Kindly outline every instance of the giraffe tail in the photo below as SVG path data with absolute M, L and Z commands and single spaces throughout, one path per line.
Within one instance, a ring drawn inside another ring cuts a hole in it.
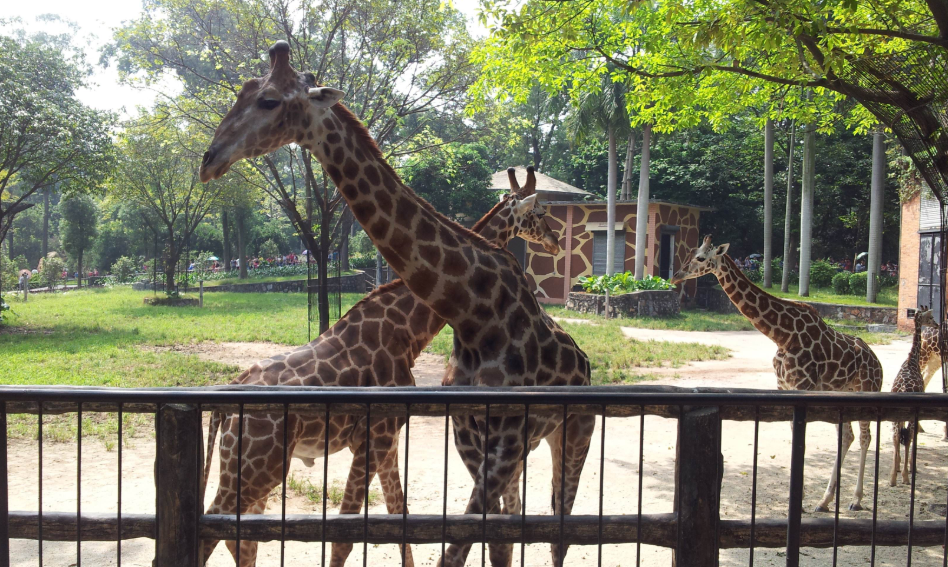
M 906 427 L 899 427 L 899 443 L 904 446 L 908 447 L 910 442 L 910 429 Z
M 218 431 L 220 427 L 223 415 L 219 412 L 211 412 L 211 417 L 208 430 L 207 443 L 204 472 L 204 480 L 202 488 L 202 498 L 205 491 L 210 472 L 211 465 L 215 443 Z

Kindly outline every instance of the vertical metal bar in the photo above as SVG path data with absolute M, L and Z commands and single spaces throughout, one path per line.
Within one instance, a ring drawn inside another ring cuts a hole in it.
M 521 504 L 521 566 L 525 566 L 525 548 L 526 544 L 525 539 L 525 528 L 527 488 L 527 462 L 531 441 L 529 434 L 529 404 L 524 404 L 524 419 L 523 440 L 524 444 L 523 451 L 523 494 Z
M 568 407 L 565 403 L 563 407 L 563 412 L 561 452 L 561 472 L 560 495 L 560 506 L 558 511 L 560 516 L 559 548 L 561 561 L 565 558 L 564 535 L 565 537 L 565 487 L 566 467 L 567 429 Z
M 909 526 L 908 538 L 907 561 L 906 566 L 911 567 L 912 563 L 912 556 L 915 506 L 917 461 L 917 435 L 919 415 L 919 408 L 915 407 L 913 426 L 912 453 L 912 461 L 910 503 Z
M 289 416 L 288 412 L 289 404 L 284 404 L 283 420 L 282 457 L 281 515 L 280 558 L 280 566 L 283 567 L 285 563 L 285 551 L 286 513 L 286 501 L 288 466 L 288 442 Z
M 943 546 L 943 554 L 942 567 L 948 567 L 948 514 L 946 514 L 945 535 Z M 946 421 L 945 426 L 947 433 L 948 431 L 948 421 Z M 946 511 L 948 511 L 948 501 L 946 501 Z M 948 314 L 946 314 L 946 320 L 948 320 Z M 944 373 L 944 366 L 943 371 Z
M 121 567 L 122 535 L 122 473 L 123 443 L 123 404 L 119 401 L 117 414 L 118 420 L 118 426 L 117 430 L 118 436 L 118 454 L 117 505 L 117 567 Z
M 802 514 L 806 422 L 807 406 L 795 406 L 793 411 L 791 461 L 787 541 L 787 567 L 799 567 L 800 530 Z
M 403 499 L 403 523 L 402 546 L 401 554 L 402 566 L 405 567 L 406 560 L 407 538 L 407 520 L 408 486 L 409 445 L 410 439 L 410 404 L 406 404 L 406 420 L 405 429 L 406 433 L 405 448 L 404 480 Z
M 329 441 L 329 432 L 331 415 L 330 412 L 330 406 L 327 402 L 325 410 L 324 433 L 324 456 L 322 496 L 322 518 L 321 541 L 321 566 L 325 567 L 326 549 L 327 506 L 327 501 L 328 493 L 327 489 L 328 477 L 328 461 L 330 444 Z
M 6 566 L 10 565 L 9 534 L 9 503 L 7 437 L 7 414 L 5 402 L 0 402 L 0 565 Z
M 244 405 L 241 403 L 238 408 L 238 424 L 237 447 L 237 483 L 236 506 L 236 539 L 235 546 L 236 552 L 235 557 L 237 566 L 241 565 L 240 557 L 241 537 L 240 538 L 242 500 L 241 496 L 242 492 L 242 443 L 244 419 Z
M 366 464 L 365 469 L 364 517 L 363 528 L 363 567 L 367 567 L 367 530 L 368 518 L 369 496 L 369 473 L 370 451 L 371 411 L 371 405 L 366 403 L 366 437 L 365 460 Z
M 38 501 L 38 566 L 42 567 L 43 563 L 43 418 L 43 403 L 39 401 L 38 406 Z
M 156 528 L 156 533 L 155 548 L 157 557 L 159 547 L 159 543 L 157 533 L 158 528 L 161 524 L 161 519 L 163 516 L 159 503 L 160 495 L 157 490 L 161 483 L 161 466 L 159 466 L 159 457 L 161 454 L 162 430 L 161 423 L 161 412 L 163 405 L 162 403 L 156 403 L 155 422 L 155 439 L 156 443 L 155 448 L 155 470 L 156 500 L 155 512 Z
M 77 517 L 76 534 L 76 567 L 81 567 L 81 465 L 82 443 L 82 401 L 77 404 L 77 502 L 76 513 Z
M 840 494 L 841 474 L 841 466 L 840 457 L 842 453 L 842 429 L 843 425 L 842 416 L 842 409 L 838 409 L 837 438 L 837 460 L 838 466 L 836 467 L 835 478 L 836 483 L 835 500 L 834 528 L 833 535 L 833 567 L 837 567 L 838 555 L 838 542 Z
M 441 553 L 441 557 L 444 557 L 446 544 L 446 527 L 447 505 L 448 473 L 449 428 L 450 414 L 448 403 L 445 406 L 445 422 L 444 445 L 444 466 L 443 489 L 443 509 L 442 530 Z
M 873 490 L 873 497 L 872 522 L 870 548 L 870 567 L 874 567 L 875 563 L 875 541 L 877 520 L 878 502 L 878 492 L 880 448 L 880 437 L 882 416 L 882 412 L 881 408 L 877 408 L 877 425 L 875 443 L 874 485 Z
M 753 445 L 754 449 L 752 471 L 752 488 L 750 541 L 749 554 L 749 567 L 753 567 L 754 563 L 754 555 L 756 531 L 756 511 L 757 489 L 758 463 L 758 451 L 760 410 L 760 406 L 755 406 L 754 440 Z
M 641 551 L 642 518 L 643 472 L 644 450 L 644 429 L 645 405 L 640 405 L 640 425 L 639 448 L 638 473 L 638 495 L 637 518 L 636 541 L 636 567 L 640 567 Z
M 602 563 L 602 542 L 603 520 L 604 481 L 605 444 L 606 408 L 606 406 L 602 406 L 601 437 L 600 468 L 599 472 L 600 480 L 599 492 L 598 525 L 597 548 L 597 566 L 601 567 Z
M 490 421 L 490 404 L 485 404 L 485 434 L 483 443 L 484 463 L 484 471 L 482 476 L 483 494 L 482 519 L 482 558 L 481 563 L 482 567 L 486 567 L 486 517 L 489 504 L 487 499 L 488 491 L 488 477 L 489 469 L 488 454 Z

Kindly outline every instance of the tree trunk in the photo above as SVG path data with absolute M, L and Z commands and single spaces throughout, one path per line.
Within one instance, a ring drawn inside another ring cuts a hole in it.
M 174 279 L 175 269 L 175 264 L 177 260 L 177 255 L 173 231 L 169 231 L 168 238 L 168 242 L 167 255 L 164 266 L 166 286 L 166 293 L 171 293 L 175 291 L 175 283 Z
M 13 218 L 11 218 L 9 222 L 9 227 L 6 235 L 8 247 L 9 258 L 11 261 L 15 259 L 14 244 L 14 235 Z
M 608 160 L 607 183 L 607 232 L 606 237 L 607 247 L 606 256 L 607 254 L 606 274 L 611 276 L 615 272 L 614 268 L 615 248 L 616 244 L 615 239 L 616 192 L 617 178 L 617 153 L 615 132 L 613 128 L 609 126 L 608 131 Z
M 773 227 L 773 184 L 774 132 L 773 122 L 768 118 L 765 127 L 764 194 L 764 239 L 763 262 L 763 288 L 772 288 L 772 249 Z
M 228 271 L 230 269 L 231 255 L 230 228 L 230 224 L 228 216 L 228 212 L 226 208 L 222 208 L 221 217 L 222 222 L 223 244 L 222 262 L 224 267 L 224 271 Z
M 49 228 L 49 223 L 50 213 L 49 209 L 50 193 L 51 189 L 47 187 L 44 191 L 44 205 L 43 222 L 42 245 L 42 257 L 45 258 L 48 256 Z
M 246 242 L 244 210 L 238 210 L 235 216 L 236 226 L 239 270 L 238 275 L 238 279 L 247 279 L 247 265 Z
M 353 222 L 353 218 L 348 207 L 344 205 L 342 212 L 343 217 L 342 219 L 340 233 L 340 251 L 339 255 L 340 269 L 344 271 L 350 270 L 349 261 L 349 241 Z
M 621 192 L 621 201 L 627 201 L 631 199 L 631 182 L 632 168 L 634 156 L 635 133 L 633 131 L 629 136 L 626 155 Z
M 869 238 L 867 288 L 867 302 L 872 303 L 876 302 L 879 285 L 878 279 L 881 265 L 881 250 L 883 227 L 883 216 L 882 211 L 885 168 L 885 150 L 884 135 L 881 128 L 873 133 L 873 143 L 870 206 Z
M 83 269 L 83 251 L 80 249 L 78 252 L 77 264 L 78 268 L 77 287 L 81 289 L 81 280 L 84 274 Z
M 795 139 L 795 124 L 791 122 L 791 127 L 790 140 L 788 154 L 787 179 L 786 204 L 784 235 L 783 265 L 782 272 L 781 291 L 785 293 L 789 292 L 789 277 L 791 264 L 790 260 L 792 251 L 791 242 L 792 212 L 793 174 L 794 169 L 793 164 L 793 159 Z
M 649 203 L 649 182 L 651 125 L 645 125 L 643 132 L 640 175 L 636 214 L 635 251 L 635 279 L 642 280 L 645 275 L 645 264 L 647 240 L 648 213 Z
M 804 297 L 809 296 L 809 284 L 811 256 L 813 208 L 814 204 L 815 180 L 815 137 L 816 129 L 815 124 L 811 123 L 806 126 L 804 142 L 803 171 L 801 201 L 800 234 L 800 241 L 799 296 Z
M 319 254 L 317 261 L 318 292 L 317 296 L 319 320 L 319 334 L 324 333 L 329 327 L 328 271 L 327 266 L 330 254 L 331 236 L 331 227 L 332 215 L 330 210 L 322 215 L 322 222 L 320 223 L 319 246 Z

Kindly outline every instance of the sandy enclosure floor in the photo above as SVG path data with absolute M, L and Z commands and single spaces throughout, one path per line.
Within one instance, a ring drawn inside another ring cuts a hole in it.
M 686 387 L 707 386 L 773 388 L 773 344 L 756 332 L 702 333 L 624 329 L 627 334 L 636 338 L 721 344 L 734 351 L 730 360 L 695 363 L 682 368 L 661 370 L 665 376 L 657 382 Z M 605 514 L 634 514 L 637 508 L 639 418 L 606 420 L 605 452 L 600 450 L 601 419 L 598 423 L 583 475 L 574 514 L 597 514 L 601 466 L 607 491 L 602 506 Z M 441 514 L 443 497 L 445 425 L 443 418 L 413 418 L 411 422 L 408 500 L 412 513 Z M 677 421 L 647 416 L 645 426 L 642 510 L 647 513 L 672 512 L 674 461 Z M 761 424 L 759 433 L 757 518 L 785 518 L 790 458 L 790 424 Z M 754 429 L 750 423 L 723 423 L 724 473 L 721 514 L 726 519 L 750 518 Z M 944 504 L 947 498 L 945 478 L 948 473 L 948 443 L 942 442 L 942 425 L 926 421 L 926 433 L 919 435 L 918 472 L 915 518 L 921 520 L 941 519 L 928 511 L 929 504 Z M 82 443 L 82 512 L 116 512 L 117 453 L 96 439 Z M 155 494 L 153 479 L 154 439 L 142 436 L 131 440 L 124 451 L 123 480 L 123 512 L 153 513 Z M 44 443 L 43 489 L 44 511 L 73 511 L 76 506 L 76 445 Z M 815 422 L 808 426 L 804 517 L 833 517 L 809 512 L 823 493 L 837 447 L 835 426 Z M 35 510 L 37 502 L 37 443 L 18 441 L 9 445 L 11 509 Z M 908 519 L 910 490 L 903 486 L 889 488 L 887 478 L 892 456 L 889 427 L 883 423 L 879 464 L 878 519 Z M 551 458 L 545 443 L 529 457 L 526 503 L 527 514 L 550 514 Z M 842 473 L 841 517 L 872 518 L 874 441 L 867 460 L 865 511 L 850 513 L 847 509 L 855 484 L 859 452 L 850 452 Z M 448 513 L 462 513 L 473 484 L 450 441 L 448 451 Z M 906 340 L 874 348 L 886 369 L 886 390 L 910 347 Z M 150 566 L 155 544 L 148 539 L 123 542 L 122 565 Z M 286 543 L 286 565 L 319 565 L 321 548 L 319 543 Z M 636 565 L 636 545 L 603 545 L 601 564 L 616 567 Z M 82 544 L 83 565 L 115 565 L 115 543 Z M 44 565 L 74 565 L 75 543 L 45 543 Z M 401 565 L 396 545 L 367 546 L 367 565 L 383 566 Z M 435 385 L 440 381 L 441 362 L 436 356 L 424 355 L 417 363 L 418 384 Z M 231 363 L 228 353 L 247 353 L 245 345 L 219 345 L 201 350 L 201 345 L 190 345 L 189 353 Z M 12 541 L 13 565 L 37 565 L 36 541 Z M 328 482 L 344 482 L 352 456 L 346 451 L 330 456 Z M 597 547 L 571 547 L 565 564 L 572 566 L 597 565 Z M 295 459 L 291 464 L 291 475 L 322 487 L 322 461 L 308 469 Z M 869 564 L 869 548 L 848 547 L 839 550 L 839 564 L 850 566 Z M 641 565 L 670 566 L 672 554 L 666 549 L 642 546 Z M 942 548 L 915 548 L 911 564 L 922 566 L 942 565 Z M 440 545 L 415 545 L 413 549 L 416 566 L 434 566 L 440 554 Z M 529 545 L 526 550 L 526 567 L 551 565 L 549 545 Z M 905 548 L 878 548 L 875 565 L 906 565 Z M 287 513 L 320 513 L 321 507 L 289 491 Z M 832 550 L 804 549 L 801 565 L 814 566 L 831 565 Z M 279 565 L 280 543 L 261 543 L 258 566 Z M 784 565 L 785 559 L 780 550 L 756 550 L 755 565 Z M 747 550 L 721 550 L 721 566 L 748 565 Z M 234 565 L 231 556 L 221 544 L 207 562 L 213 567 Z M 253 360 L 281 351 L 281 345 L 258 346 Z M 217 482 L 216 456 L 205 501 L 211 501 Z M 362 546 L 357 543 L 347 565 L 362 565 Z M 475 546 L 466 564 L 480 565 L 480 545 Z M 270 500 L 267 513 L 280 514 L 279 494 Z M 382 503 L 370 507 L 370 514 L 386 513 Z M 520 565 L 518 544 L 513 565 Z M 401 447 L 405 451 L 405 433 L 403 429 Z

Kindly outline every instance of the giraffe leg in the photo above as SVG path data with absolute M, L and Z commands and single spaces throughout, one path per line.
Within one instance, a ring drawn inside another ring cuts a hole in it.
M 520 493 L 520 480 L 524 462 L 520 461 L 517 466 L 516 470 L 503 494 L 503 506 L 499 513 L 510 515 L 516 515 L 522 512 Z M 493 567 L 510 567 L 512 564 L 513 552 L 513 544 L 488 544 L 489 552 L 490 562 Z M 497 506 L 492 504 L 491 510 L 496 510 Z
M 256 559 L 258 546 L 258 542 L 254 541 L 241 540 L 240 545 L 240 565 L 237 567 L 254 567 L 256 563 Z M 242 506 L 246 510 L 242 510 L 242 514 L 260 514 L 264 512 L 268 501 L 264 498 L 254 502 L 247 506 Z M 226 546 L 236 560 L 237 555 L 236 550 L 236 542 L 232 540 L 227 540 Z
M 840 452 L 836 457 L 834 467 L 825 492 L 823 497 L 819 504 L 815 507 L 814 512 L 829 512 L 828 504 L 833 501 L 835 495 L 837 474 L 854 439 L 851 423 L 843 423 L 842 430 L 842 443 Z M 840 428 L 837 424 L 837 432 L 840 433 Z
M 859 511 L 863 509 L 861 503 L 864 493 L 864 484 L 866 460 L 871 440 L 870 423 L 867 421 L 859 421 L 860 433 L 860 462 L 856 486 L 854 493 L 853 498 L 849 507 L 850 511 Z
M 547 438 L 551 453 L 553 473 L 552 486 L 553 515 L 561 514 L 570 515 L 577 492 L 581 473 L 588 451 L 595 424 L 595 416 L 570 415 L 565 423 Z M 554 567 L 562 567 L 568 546 L 555 543 L 550 546 Z M 564 431 L 566 435 L 565 469 L 563 468 L 564 456 L 562 443 Z M 565 487 L 565 493 L 560 489 Z
M 891 487 L 897 486 L 897 479 L 900 468 L 901 442 L 900 444 L 900 432 L 902 428 L 902 422 L 893 422 L 892 425 L 893 461 L 890 471 L 890 479 L 889 483 Z
M 909 474 L 910 468 L 910 450 L 916 450 L 913 443 L 914 435 L 914 423 L 910 420 L 907 424 L 905 435 L 905 457 L 902 466 L 902 480 L 903 484 L 910 484 L 910 478 Z
M 392 450 L 393 444 L 397 444 L 397 436 L 398 428 L 392 425 L 393 432 L 387 429 L 381 432 L 374 431 L 386 420 L 373 421 L 373 432 L 371 436 L 368 454 L 368 463 L 366 459 L 365 419 L 361 419 L 360 423 L 361 427 L 356 427 L 352 435 L 356 442 L 350 447 L 354 455 L 350 469 L 342 502 L 340 506 L 339 514 L 357 514 L 362 510 L 362 506 L 366 496 L 365 487 L 371 484 L 377 472 L 379 466 Z M 352 543 L 333 543 L 331 553 L 330 567 L 343 567 L 353 547 Z
M 490 434 L 487 438 L 487 472 L 491 482 L 486 479 L 483 458 L 479 465 L 475 477 L 475 486 L 466 509 L 465 514 L 481 514 L 486 509 L 489 513 L 500 509 L 499 502 L 501 496 L 507 489 L 522 457 L 524 448 L 522 440 L 518 438 L 511 442 L 510 438 L 504 431 L 522 431 L 523 417 L 491 418 Z M 461 456 L 465 459 L 465 442 L 472 441 L 482 444 L 488 425 L 481 419 L 475 422 L 478 430 L 471 432 L 468 425 L 462 425 L 462 430 L 455 433 L 456 442 Z M 463 567 L 471 548 L 470 544 L 451 544 L 437 564 L 440 567 Z M 492 567 L 506 567 L 505 563 L 495 564 L 492 557 Z M 503 432 L 499 426 L 503 422 Z
M 389 514 L 402 514 L 404 509 L 407 513 L 404 495 L 400 478 L 398 464 L 398 444 L 397 439 L 388 455 L 379 467 L 378 474 L 387 510 Z M 400 544 L 400 551 L 404 553 L 406 567 L 414 567 L 413 559 L 410 545 L 405 545 L 403 550 Z

